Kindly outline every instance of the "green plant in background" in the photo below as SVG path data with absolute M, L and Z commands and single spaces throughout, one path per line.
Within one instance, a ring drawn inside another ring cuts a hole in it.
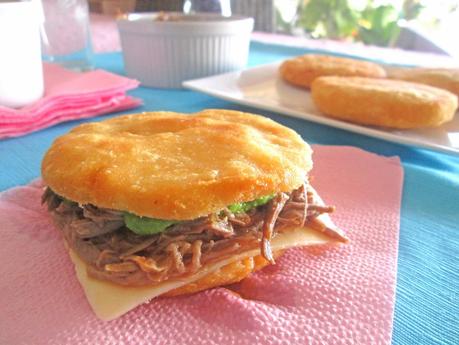
M 375 6 L 372 0 L 361 13 L 358 23 L 358 33 L 357 38 L 367 44 L 373 44 L 381 46 L 390 46 L 394 45 L 400 33 L 400 28 L 399 24 L 401 20 L 411 20 L 417 18 L 423 9 L 424 8 L 421 4 L 419 0 L 405 0 L 401 10 L 399 10 L 392 5 L 383 5 Z
M 411 20 L 417 18 L 424 8 L 420 0 L 405 0 L 400 8 L 390 4 L 378 4 L 374 1 L 370 0 L 365 4 L 363 9 L 357 9 L 352 0 L 306 0 L 301 2 L 298 8 L 298 12 L 297 19 L 293 26 L 303 28 L 312 38 L 320 38 L 324 37 L 334 39 L 341 39 L 361 41 L 367 44 L 371 44 L 383 46 L 389 46 L 394 44 L 399 36 L 400 30 L 399 24 L 401 20 Z M 292 30 L 292 26 L 281 22 L 279 26 L 284 31 Z
M 358 13 L 352 9 L 348 2 L 349 1 L 337 0 L 311 0 L 299 6 L 299 15 L 297 24 L 306 29 L 313 38 L 326 37 L 333 39 L 339 39 L 349 37 L 355 35 L 355 31 L 358 20 Z
M 401 18 L 401 14 L 391 5 L 384 5 L 382 6 L 374 7 L 368 6 L 361 14 L 358 27 L 358 34 L 357 38 L 367 44 L 373 44 L 381 46 L 389 46 L 394 44 L 398 37 L 400 32 L 400 28 L 398 22 Z

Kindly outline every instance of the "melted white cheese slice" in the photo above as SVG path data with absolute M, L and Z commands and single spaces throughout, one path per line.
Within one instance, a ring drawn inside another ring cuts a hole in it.
M 135 307 L 171 290 L 193 282 L 211 273 L 228 264 L 248 257 L 252 257 L 261 254 L 258 248 L 240 254 L 209 266 L 205 267 L 196 274 L 183 280 L 166 282 L 150 287 L 127 287 L 113 284 L 109 282 L 96 279 L 88 276 L 86 271 L 86 267 L 82 260 L 70 249 L 70 256 L 75 266 L 78 279 L 83 288 L 90 305 L 97 316 L 101 319 L 106 321 L 114 319 L 122 315 L 135 308 Z M 308 228 L 299 228 L 288 232 L 278 234 L 271 242 L 273 251 L 294 247 L 301 246 L 320 244 L 331 242 L 330 238 L 324 234 Z

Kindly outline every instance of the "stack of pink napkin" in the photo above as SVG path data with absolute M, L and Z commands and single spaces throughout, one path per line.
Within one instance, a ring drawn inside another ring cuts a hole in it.
M 0 106 L 0 138 L 13 137 L 22 135 L 54 125 L 61 122 L 78 119 L 85 118 L 135 107 L 141 104 L 140 100 L 127 95 L 126 91 L 135 88 L 139 85 L 138 81 L 130 79 L 101 70 L 97 70 L 84 73 L 74 72 L 53 64 L 44 64 L 45 97 L 34 103 L 19 109 L 14 109 Z

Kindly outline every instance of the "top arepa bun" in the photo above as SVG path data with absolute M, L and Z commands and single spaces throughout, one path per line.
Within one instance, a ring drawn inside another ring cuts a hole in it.
M 233 203 L 253 200 L 272 193 L 291 191 L 301 185 L 312 166 L 311 149 L 296 132 L 264 117 L 236 111 L 212 109 L 189 115 L 170 112 L 156 112 L 122 116 L 100 122 L 83 124 L 55 140 L 42 161 L 42 175 L 45 182 L 54 192 L 70 200 L 85 204 L 89 203 L 100 207 L 126 211 L 139 215 L 162 219 L 184 220 L 197 218 L 220 210 Z

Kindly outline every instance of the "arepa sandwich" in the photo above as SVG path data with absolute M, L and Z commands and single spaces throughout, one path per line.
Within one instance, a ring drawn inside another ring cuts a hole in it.
M 240 281 L 256 270 L 273 263 L 288 247 L 347 242 L 346 237 L 331 221 L 328 215 L 334 207 L 325 206 L 307 180 L 312 166 L 312 149 L 296 132 L 264 117 L 230 110 L 206 110 L 195 114 L 162 112 L 127 115 L 99 122 L 80 125 L 55 140 L 43 159 L 42 174 L 46 187 L 43 199 L 55 223 L 62 233 L 80 282 L 95 313 L 100 319 L 111 320 L 155 297 L 187 294 Z

